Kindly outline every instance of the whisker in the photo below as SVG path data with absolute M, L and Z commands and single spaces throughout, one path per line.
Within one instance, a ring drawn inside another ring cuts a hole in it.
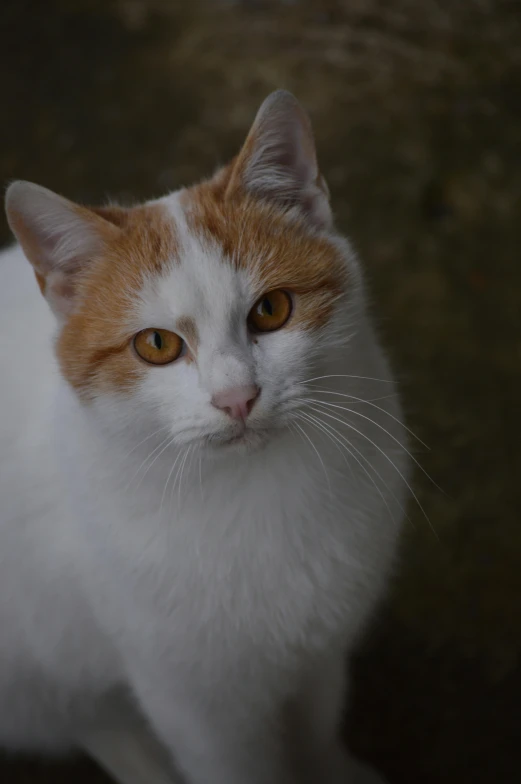
M 370 403 L 378 401 L 385 400 L 398 397 L 398 393 L 391 393 L 391 394 L 365 399 L 361 398 L 358 400 L 353 400 L 353 405 L 359 402 L 362 403 Z M 320 393 L 330 392 L 330 390 L 325 390 L 316 386 L 315 384 L 310 386 L 316 388 L 309 391 Z M 341 394 L 339 393 L 331 392 L 333 394 Z
M 186 461 L 190 446 L 191 445 L 186 445 L 183 452 L 181 460 L 178 467 L 170 493 L 170 504 L 172 503 L 172 499 L 180 476 L 181 469 L 183 468 Z
M 134 481 L 138 476 L 141 470 L 155 453 L 161 450 L 152 461 L 146 469 L 138 484 L 134 489 L 135 490 L 139 487 L 143 479 L 146 475 L 149 469 L 155 461 L 175 440 L 175 436 L 170 437 L 168 434 L 160 443 L 160 444 L 153 449 L 142 462 L 125 489 L 126 491 L 130 490 Z
M 160 518 L 162 513 L 164 500 L 169 483 L 176 466 L 181 456 L 184 454 L 182 450 L 180 450 L 177 455 L 173 463 L 164 486 L 163 492 L 161 498 L 159 513 Z
M 328 428 L 330 432 L 331 436 L 335 435 L 342 445 L 363 470 L 379 494 L 391 517 L 393 523 L 397 523 L 387 501 L 374 479 L 366 468 L 351 450 L 352 448 L 363 459 L 380 480 L 386 489 L 392 496 L 398 505 L 401 511 L 407 520 L 411 522 L 409 517 L 403 506 L 394 493 L 383 479 L 378 471 L 374 467 L 366 456 L 342 434 L 336 429 L 321 420 L 317 416 L 316 420 L 320 422 L 324 428 Z
M 313 449 L 317 456 L 321 464 L 325 474 L 329 489 L 330 496 L 332 496 L 332 492 L 329 477 L 322 458 L 318 450 L 313 443 L 303 428 L 295 421 L 295 425 L 302 434 L 307 440 Z
M 437 532 L 435 531 L 429 518 L 417 496 L 407 479 L 383 449 L 362 432 L 349 423 L 324 411 L 319 410 L 312 408 L 313 410 L 338 422 L 349 428 L 358 434 L 370 443 L 373 447 L 377 449 L 392 466 L 401 478 L 411 494 L 436 537 L 439 539 Z
M 199 472 L 198 470 L 199 476 L 200 498 L 202 502 L 204 498 L 203 493 L 202 469 L 202 456 L 201 447 L 199 450 L 199 459 L 198 464 Z
M 330 374 L 307 379 L 297 383 L 304 384 L 309 383 L 315 381 L 328 378 L 340 378 L 357 379 L 368 380 L 377 382 L 394 384 L 394 379 L 381 379 L 377 378 L 358 375 L 340 374 Z
M 179 505 L 181 502 L 182 482 L 184 470 L 188 457 L 192 452 L 193 448 L 193 444 L 190 444 L 188 447 L 180 467 L 180 471 L 178 472 L 179 476 L 178 495 L 178 499 Z M 174 482 L 173 490 L 171 496 L 175 492 L 175 488 L 176 482 Z M 177 482 L 177 476 L 176 479 Z
M 167 478 L 163 492 L 161 502 L 160 511 L 160 515 L 162 514 L 162 510 L 163 502 L 169 484 L 170 478 L 178 462 L 178 458 L 183 455 L 180 465 L 183 465 L 190 447 L 189 444 L 184 451 L 180 451 L 170 472 Z M 170 494 L 169 509 L 169 515 L 171 512 L 172 500 L 173 494 L 175 491 L 175 487 L 179 473 L 179 467 L 176 473 Z M 169 524 L 167 531 L 167 538 L 169 541 L 171 534 L 171 527 Z
M 134 447 L 127 452 L 122 459 L 123 461 L 127 459 L 130 455 L 144 443 L 154 436 L 165 430 L 169 430 L 169 425 L 163 425 L 163 426 L 149 434 L 143 439 L 137 443 Z
M 340 447 L 329 433 L 323 427 L 323 432 L 327 434 L 330 439 L 334 443 L 341 455 L 344 461 L 348 467 L 352 476 L 355 478 L 355 475 L 352 467 L 342 449 L 343 443 Z M 307 412 L 301 411 L 297 414 L 297 418 L 304 417 L 310 421 L 313 420 L 315 428 L 319 420 L 318 417 L 314 417 Z
M 320 425 L 330 438 L 338 441 L 341 445 L 357 463 L 368 477 L 380 496 L 390 515 L 392 522 L 397 523 L 387 501 L 374 479 L 366 468 L 351 450 L 350 447 L 356 450 L 383 483 L 387 490 L 394 496 L 394 495 L 380 475 L 365 456 L 344 436 L 318 418 L 312 417 L 314 415 L 307 414 L 314 419 L 316 423 L 316 428 Z M 405 516 L 407 516 L 401 504 L 395 498 Z M 351 466 L 351 473 L 354 473 Z
M 189 476 L 192 469 L 194 459 L 196 455 L 197 451 L 198 443 L 197 445 L 194 441 L 191 446 L 192 446 L 191 451 L 189 456 L 189 460 L 187 468 L 187 475 Z M 188 478 L 187 481 L 189 481 Z
M 381 430 L 400 446 L 427 478 L 441 493 L 445 492 L 437 484 L 414 456 L 404 444 L 403 444 L 383 426 L 360 412 L 342 405 L 307 399 L 309 401 L 324 407 L 325 406 L 343 410 L 353 414 L 370 422 Z
M 316 391 L 322 394 L 336 395 L 348 398 L 358 402 L 364 403 L 382 412 L 401 425 L 402 428 L 407 432 L 425 448 L 430 451 L 430 448 L 410 429 L 398 418 L 383 408 L 374 404 L 373 400 L 367 400 L 354 396 L 350 394 L 327 390 L 322 388 L 317 388 Z M 381 400 L 386 398 L 377 398 Z

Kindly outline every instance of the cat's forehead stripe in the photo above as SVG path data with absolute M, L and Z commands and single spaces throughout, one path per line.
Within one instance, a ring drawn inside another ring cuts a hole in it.
M 197 349 L 199 342 L 199 336 L 197 326 L 195 320 L 188 316 L 181 316 L 176 323 L 176 329 L 182 336 L 193 350 Z

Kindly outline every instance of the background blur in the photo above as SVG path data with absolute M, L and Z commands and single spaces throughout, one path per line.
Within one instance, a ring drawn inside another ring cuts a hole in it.
M 436 535 L 413 503 L 406 528 L 401 569 L 392 594 L 356 662 L 356 700 L 346 731 L 358 752 L 378 763 L 394 784 L 520 783 L 521 779 L 521 413 L 520 389 L 521 363 L 521 2 L 514 0 L 290 0 L 276 2 L 209 0 L 104 0 L 4 0 L 0 6 L 0 182 L 24 177 L 86 202 L 149 198 L 206 175 L 237 151 L 260 102 L 273 89 L 284 86 L 295 93 L 312 115 L 322 167 L 331 189 L 339 227 L 350 233 L 365 262 L 381 333 L 401 377 L 410 426 L 431 449 L 416 454 L 444 494 L 418 473 L 414 483 Z M 0 761 L 0 780 L 9 784 L 103 784 L 104 776 L 82 760 L 61 765 Z M 9 240 L 2 216 L 0 240 Z

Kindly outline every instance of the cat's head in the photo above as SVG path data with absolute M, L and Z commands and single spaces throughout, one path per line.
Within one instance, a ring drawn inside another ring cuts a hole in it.
M 318 169 L 311 128 L 307 116 L 291 94 L 278 90 L 263 103 L 239 156 L 210 180 L 137 207 L 88 208 L 77 205 L 41 187 L 17 181 L 6 192 L 8 221 L 34 268 L 38 284 L 58 319 L 57 354 L 62 374 L 84 404 L 127 427 L 168 429 L 179 444 L 195 441 L 217 448 L 255 446 L 293 421 L 303 395 L 302 381 L 328 370 L 333 353 L 346 343 L 352 323 L 348 317 L 359 285 L 358 267 L 346 243 L 333 233 L 328 189 Z

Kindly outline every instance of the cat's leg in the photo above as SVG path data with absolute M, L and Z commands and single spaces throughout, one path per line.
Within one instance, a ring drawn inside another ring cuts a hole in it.
M 264 699 L 249 699 L 242 688 L 221 689 L 211 694 L 196 687 L 190 688 L 184 683 L 180 694 L 165 687 L 169 680 L 165 677 L 153 682 L 148 680 L 135 685 L 142 707 L 161 739 L 172 755 L 188 784 L 301 784 L 293 768 L 277 721 Z M 264 708 L 260 708 L 259 702 L 264 703 Z
M 69 725 L 61 711 L 57 708 L 53 693 L 48 684 L 44 683 L 40 675 L 32 670 L 17 672 L 14 664 L 10 663 L 0 671 L 0 746 L 15 753 L 33 751 L 54 755 L 59 755 L 70 751 L 74 744 Z
M 352 757 L 340 736 L 341 724 L 348 691 L 348 678 L 345 654 L 341 651 L 336 651 L 321 660 L 307 673 L 302 682 L 300 694 L 291 709 L 291 732 L 296 750 L 300 760 L 303 781 L 307 783 L 318 782 L 325 784 L 385 784 L 384 780 L 375 770 Z
M 171 758 L 155 736 L 152 730 L 139 714 L 134 703 L 123 694 L 109 695 L 98 704 L 94 719 L 79 724 L 75 734 L 75 739 L 79 748 L 93 759 L 120 784 L 182 784 L 183 780 L 178 772 L 174 770 Z
M 92 729 L 79 735 L 77 740 L 79 748 L 89 756 L 119 784 L 182 784 L 183 779 L 174 769 L 164 750 L 146 727 L 128 726 L 123 724 L 119 727 Z

